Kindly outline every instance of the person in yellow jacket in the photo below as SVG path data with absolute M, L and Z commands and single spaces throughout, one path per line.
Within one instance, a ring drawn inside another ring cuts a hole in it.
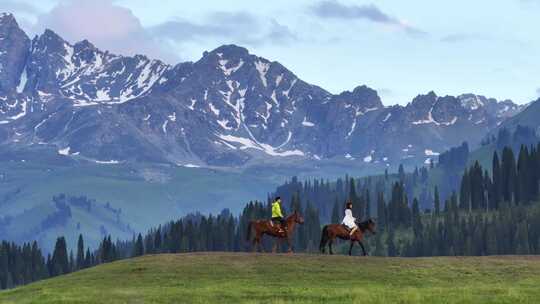
M 272 216 L 271 218 L 273 223 L 278 223 L 279 225 L 280 233 L 284 232 L 284 228 L 286 228 L 286 224 L 282 213 L 281 206 L 281 198 L 277 196 L 272 204 Z

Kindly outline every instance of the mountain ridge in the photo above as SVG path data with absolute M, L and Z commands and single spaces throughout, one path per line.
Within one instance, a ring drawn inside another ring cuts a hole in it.
M 380 163 L 389 165 L 413 159 L 417 162 L 427 161 L 437 153 L 464 141 L 477 142 L 504 120 L 520 111 L 521 107 L 509 101 L 500 101 L 473 94 L 439 97 L 433 92 L 418 96 L 406 106 L 385 106 L 376 91 L 364 85 L 334 95 L 320 87 L 305 82 L 281 64 L 252 54 L 245 48 L 228 44 L 204 53 L 198 61 L 169 65 L 142 55 L 132 57 L 116 55 L 100 50 L 86 40 L 71 44 L 49 29 L 30 40 L 18 26 L 12 15 L 4 15 L 0 20 L 0 37 L 13 43 L 0 46 L 0 62 L 9 69 L 0 68 L 0 141 L 8 146 L 26 149 L 36 145 L 50 146 L 63 156 L 99 162 L 146 161 L 171 163 L 183 166 L 242 166 L 268 159 L 278 162 L 283 158 L 361 160 L 367 164 Z

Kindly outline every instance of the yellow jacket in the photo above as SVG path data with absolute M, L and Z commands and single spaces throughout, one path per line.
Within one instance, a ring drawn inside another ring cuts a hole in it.
M 283 217 L 280 204 L 280 201 L 277 201 L 272 204 L 272 218 L 281 218 Z

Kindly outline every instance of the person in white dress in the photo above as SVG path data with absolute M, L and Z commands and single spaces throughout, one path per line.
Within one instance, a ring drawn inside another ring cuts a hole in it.
M 342 221 L 342 224 L 348 227 L 351 231 L 350 232 L 351 237 L 358 228 L 356 224 L 356 220 L 353 216 L 352 211 L 352 202 L 348 201 L 346 205 L 345 214 L 345 215 Z

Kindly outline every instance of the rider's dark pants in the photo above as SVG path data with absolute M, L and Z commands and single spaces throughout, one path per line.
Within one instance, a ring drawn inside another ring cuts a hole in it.
M 280 223 L 281 227 L 283 228 L 287 227 L 286 226 L 285 220 L 281 217 L 273 217 L 272 220 L 275 223 Z

